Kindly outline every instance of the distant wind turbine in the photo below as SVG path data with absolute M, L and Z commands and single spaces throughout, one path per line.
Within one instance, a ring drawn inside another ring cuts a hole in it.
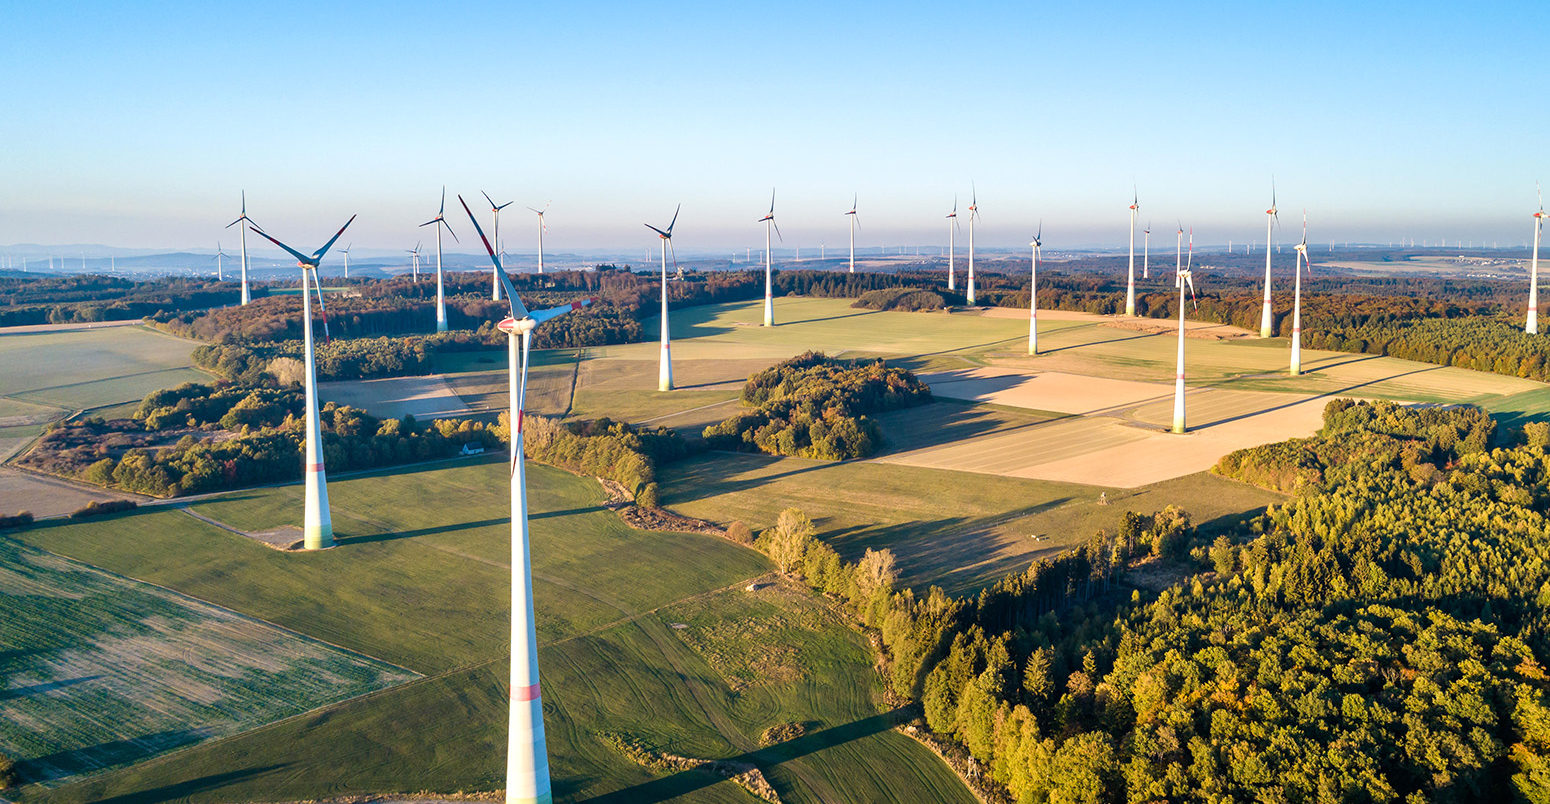
M 775 220 L 774 208 L 775 202 L 775 192 L 772 188 L 771 206 L 768 213 L 757 222 L 766 222 L 766 257 L 765 292 L 763 326 L 770 327 L 774 325 L 773 309 L 771 231 L 783 242 L 783 236 L 781 236 Z
M 443 226 L 457 243 L 457 237 L 444 218 L 445 198 L 445 188 L 443 187 L 441 204 L 436 217 L 422 224 L 421 227 L 434 224 L 437 238 L 437 266 L 436 329 L 438 333 L 448 331 L 445 301 L 443 264 L 442 257 L 442 241 L 441 234 Z
M 245 208 L 245 190 L 241 195 L 242 203 L 240 217 L 229 224 L 224 228 L 229 228 L 234 225 L 238 225 L 241 236 L 241 280 L 240 305 L 247 305 L 251 300 L 248 278 L 248 261 L 245 242 L 246 226 L 240 224 L 256 225 L 247 215 Z
M 1267 247 L 1265 256 L 1266 260 L 1265 277 L 1260 334 L 1262 338 L 1269 338 L 1273 335 L 1272 290 L 1271 286 L 1272 278 L 1271 266 L 1273 249 Z M 1272 206 L 1266 210 L 1267 218 L 1267 246 L 1271 241 L 1273 225 L 1278 222 L 1278 212 L 1275 189 L 1273 181 L 1272 192 Z
M 542 210 L 531 207 L 526 207 L 531 211 L 536 213 L 538 220 L 538 273 L 544 273 L 544 250 L 543 237 L 546 231 L 545 215 L 551 202 L 546 202 L 545 206 Z
M 855 273 L 855 255 L 854 236 L 858 225 L 857 204 L 858 196 L 853 196 L 853 208 L 844 214 L 849 217 L 850 225 L 849 256 L 849 273 Z
M 418 274 L 421 243 L 417 242 L 416 246 L 410 250 L 405 251 L 412 255 L 412 274 L 414 282 L 418 282 Z
M 681 207 L 680 203 L 668 227 L 664 230 L 648 224 L 643 224 L 656 233 L 661 241 L 662 258 L 661 263 L 661 307 L 659 377 L 659 390 L 664 392 L 673 390 L 672 368 L 671 363 L 668 294 L 667 257 L 671 245 L 672 234 Z M 676 268 L 676 254 L 674 260 Z
M 502 264 L 504 260 L 504 252 L 499 235 L 499 217 L 500 211 L 515 202 L 508 202 L 504 204 L 496 204 L 485 191 L 480 191 L 490 204 L 493 217 L 493 229 L 492 233 L 495 249 L 500 253 Z M 501 284 L 498 277 L 492 277 L 492 300 L 501 300 Z M 540 248 L 540 262 L 542 260 Z
M 1133 186 L 1133 202 L 1130 208 L 1129 261 L 1125 315 L 1132 316 L 1136 315 L 1134 272 L 1134 238 L 1137 214 L 1139 208 L 1138 199 Z
M 1176 281 L 1179 291 L 1179 324 L 1176 367 L 1176 380 L 1172 432 L 1178 434 L 1184 434 L 1186 430 L 1185 397 L 1185 303 L 1184 291 L 1187 284 L 1191 300 L 1196 296 L 1192 278 L 1192 264 L 1193 236 L 1191 227 L 1189 237 L 1189 259 L 1185 266 L 1177 271 Z
M 551 802 L 552 794 L 544 728 L 538 662 L 523 447 L 523 414 L 531 338 L 534 329 L 544 322 L 592 303 L 592 299 L 579 300 L 564 306 L 530 313 L 520 300 L 492 246 L 465 202 L 459 197 L 491 259 L 497 279 L 502 283 L 511 315 L 496 326 L 508 335 L 508 385 L 510 401 L 511 601 L 508 737 L 506 780 L 507 802 Z
M 254 226 L 250 228 L 296 258 L 302 271 L 302 319 L 303 323 L 305 424 L 304 547 L 310 551 L 335 546 L 327 495 L 323 453 L 322 449 L 315 366 L 315 352 L 310 308 L 309 269 L 315 273 L 323 257 L 354 219 L 353 215 L 333 237 L 311 255 L 304 255 Z
M 977 193 L 971 181 L 971 204 L 968 208 L 970 215 L 970 234 L 966 291 L 966 298 L 969 306 L 975 306 L 976 302 L 975 291 L 974 261 L 975 255 L 975 222 L 979 216 L 977 208 Z
M 349 258 L 350 248 L 354 246 L 352 241 L 351 243 L 342 249 L 341 252 L 344 257 L 344 277 L 347 281 L 349 278 Z
M 1144 230 L 1143 268 L 1143 280 L 1149 280 L 1149 248 L 1150 220 Z
M 952 211 L 946 217 L 948 221 L 949 243 L 948 255 L 949 259 L 949 275 L 948 287 L 950 291 L 955 290 L 955 232 L 958 228 L 957 213 L 958 202 L 955 195 Z
M 223 264 L 223 260 L 226 256 L 223 251 L 219 242 L 218 243 L 218 249 L 213 261 L 217 261 L 218 277 L 218 281 L 224 282 Z

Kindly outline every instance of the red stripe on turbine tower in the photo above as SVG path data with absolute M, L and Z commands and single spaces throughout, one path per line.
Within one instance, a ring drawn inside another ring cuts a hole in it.
M 519 687 L 513 688 L 512 700 L 524 702 L 536 700 L 540 698 L 540 683 L 535 683 L 525 687 Z
M 321 463 L 312 463 L 310 464 L 306 464 L 305 471 L 310 472 L 322 472 L 325 466 Z

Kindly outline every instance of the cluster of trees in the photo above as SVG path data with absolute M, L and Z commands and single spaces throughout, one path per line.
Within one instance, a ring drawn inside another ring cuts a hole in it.
M 1313 348 L 1386 355 L 1407 359 L 1545 381 L 1550 380 L 1550 367 L 1547 363 L 1544 336 L 1525 334 L 1520 320 L 1496 316 L 1473 316 L 1462 318 L 1422 318 L 1403 320 L 1374 321 L 1357 325 L 1338 325 L 1320 329 L 1305 330 L 1305 344 Z
M 1489 450 L 1491 421 L 1473 408 L 1425 409 L 1347 402 L 1331 406 L 1319 443 L 1304 446 L 1320 459 L 1321 479 L 1207 547 L 1178 510 L 1127 516 L 1117 535 L 1098 534 L 1077 550 L 1006 579 L 970 600 L 902 591 L 850 603 L 864 623 L 879 630 L 886 678 L 894 693 L 919 699 L 929 727 L 959 742 L 1017 801 L 1296 800 L 1467 801 L 1548 800 L 1550 785 L 1550 554 L 1544 542 L 1550 530 L 1550 425 L 1530 426 L 1517 447 Z M 1122 587 L 1127 567 L 1154 553 L 1210 569 L 1154 595 Z M 819 558 L 776 560 L 782 568 L 826 588 L 832 567 Z M 760 537 L 773 557 L 775 539 Z
M 626 424 L 605 418 L 582 422 L 562 423 L 555 419 L 536 415 L 524 417 L 524 454 L 531 459 L 557 466 L 579 474 L 603 477 L 619 483 L 632 494 L 638 505 L 653 508 L 657 506 L 659 493 L 655 477 L 656 466 L 685 457 L 692 447 L 673 430 L 663 427 L 652 430 L 637 430 Z M 509 414 L 503 413 L 500 420 L 501 434 L 507 433 Z
M 301 390 L 227 385 L 215 387 L 192 383 L 148 395 L 131 419 L 108 421 L 90 418 L 53 427 L 21 461 L 29 467 L 150 496 L 168 497 L 295 479 L 301 477 L 304 428 Z M 437 420 L 422 426 L 412 417 L 381 420 L 357 409 L 329 402 L 321 408 L 322 446 L 327 467 L 333 471 L 348 471 L 455 455 L 467 442 L 492 447 L 500 444 L 504 432 L 483 423 L 467 420 Z
M 875 423 L 867 414 L 929 402 L 931 390 L 908 370 L 887 366 L 883 360 L 842 360 L 817 352 L 808 352 L 753 375 L 742 389 L 741 403 L 752 408 L 704 429 L 703 437 L 712 448 L 746 450 L 827 460 L 844 460 L 869 456 L 882 439 Z
M 868 291 L 860 296 L 851 306 L 856 308 L 886 311 L 932 311 L 944 309 L 948 303 L 942 294 L 937 291 L 906 287 L 891 288 Z
M 1443 468 L 1463 455 L 1485 452 L 1496 433 L 1496 421 L 1488 414 L 1477 407 L 1411 408 L 1387 401 L 1363 402 L 1337 398 L 1325 406 L 1323 427 L 1318 435 L 1242 449 L 1222 457 L 1213 469 L 1215 473 L 1273 490 L 1291 493 L 1323 484 L 1330 468 L 1371 455 L 1398 452 L 1402 469 L 1415 479 L 1438 478 Z
M 21 510 L 14 514 L 9 514 L 0 513 L 0 528 L 7 528 L 24 526 L 31 524 L 34 520 L 33 514 L 27 510 Z
M 0 279 L 0 326 L 127 320 L 180 311 L 195 310 L 231 303 L 237 293 L 235 284 L 195 279 L 161 279 L 145 281 L 94 275 L 60 277 Z M 255 293 L 261 296 L 265 290 L 258 288 Z

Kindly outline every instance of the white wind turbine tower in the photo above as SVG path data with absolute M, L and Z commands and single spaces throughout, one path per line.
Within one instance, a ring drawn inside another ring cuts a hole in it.
M 1273 182 L 1272 193 L 1272 206 L 1266 210 L 1267 218 L 1267 240 L 1265 278 L 1260 334 L 1262 338 L 1270 338 L 1273 333 L 1272 295 L 1271 282 L 1272 278 L 1271 267 L 1273 249 L 1269 247 L 1272 235 L 1272 227 L 1278 220 L 1278 210 L 1275 199 L 1275 189 Z
M 957 215 L 957 199 L 955 195 L 952 211 L 946 216 L 948 220 L 949 242 L 948 254 L 949 258 L 949 273 L 948 290 L 955 290 L 955 232 L 958 228 Z
M 245 208 L 245 191 L 243 191 L 240 217 L 224 228 L 229 228 L 234 225 L 239 225 L 241 248 L 241 286 L 240 305 L 247 305 L 251 300 L 248 278 L 248 262 L 245 241 L 246 227 L 240 225 L 244 223 L 255 225 L 251 219 L 247 216 Z
M 1293 318 L 1291 341 L 1291 355 L 1289 373 L 1293 377 L 1301 374 L 1301 320 L 1300 316 L 1301 278 L 1302 267 L 1306 261 L 1311 276 L 1311 255 L 1308 250 L 1306 238 L 1307 227 L 1306 212 L 1304 212 L 1302 241 L 1295 247 L 1297 262 L 1295 276 Z
M 1031 257 L 1030 307 L 1029 328 L 1029 354 L 1034 356 L 1038 354 L 1037 303 L 1037 269 L 1039 257 L 1042 246 L 1042 220 L 1037 233 L 1030 244 L 1032 252 Z
M 966 288 L 966 298 L 969 306 L 975 306 L 976 302 L 975 295 L 974 268 L 975 244 L 975 221 L 979 216 L 977 210 L 977 193 L 971 182 L 971 204 L 968 208 L 970 215 L 970 236 Z
M 1176 284 L 1179 290 L 1179 324 L 1176 367 L 1176 380 L 1172 432 L 1183 435 L 1186 431 L 1185 396 L 1185 287 L 1187 283 L 1191 300 L 1196 296 L 1192 278 L 1192 259 L 1193 239 L 1191 227 L 1189 242 L 1189 262 L 1176 272 Z
M 335 546 L 327 495 L 316 383 L 314 344 L 310 306 L 309 269 L 315 273 L 323 256 L 355 218 L 353 214 L 350 220 L 326 243 L 310 256 L 302 254 L 254 226 L 253 231 L 269 240 L 296 258 L 302 271 L 302 311 L 304 351 L 305 446 L 304 473 L 304 547 L 310 551 Z M 319 297 L 321 305 L 321 287 Z
M 1129 263 L 1125 315 L 1130 316 L 1135 316 L 1134 252 L 1134 238 L 1137 214 L 1139 207 L 1138 198 L 1133 189 L 1133 202 L 1130 206 Z
M 349 258 L 350 248 L 354 246 L 352 241 L 351 243 L 342 249 L 341 252 L 344 257 L 344 277 L 347 281 L 349 278 Z
M 228 255 L 225 255 L 219 242 L 218 243 L 218 250 L 213 260 L 217 262 L 218 276 L 218 281 L 224 282 L 223 263 L 223 259 Z
M 481 191 L 490 205 L 493 216 L 493 228 L 492 235 L 496 250 L 504 261 L 504 252 L 499 235 L 499 217 L 500 211 L 515 202 L 508 202 L 504 204 L 496 204 L 485 191 Z M 498 277 L 493 277 L 492 300 L 501 300 L 501 285 Z M 542 260 L 542 251 L 540 245 L 540 263 Z
M 853 196 L 853 205 L 851 210 L 844 214 L 849 217 L 850 225 L 849 250 L 849 273 L 855 273 L 855 257 L 854 236 L 858 226 L 857 207 L 858 196 Z
M 1144 236 L 1143 261 L 1143 280 L 1149 280 L 1149 247 L 1150 221 L 1143 231 Z
M 418 282 L 419 257 L 420 253 L 421 243 L 417 242 L 415 248 L 405 252 L 412 255 L 412 274 L 414 282 Z
M 436 332 L 442 332 L 448 331 L 445 303 L 444 280 L 442 257 L 442 243 L 441 232 L 443 227 L 458 242 L 457 237 L 444 218 L 445 194 L 445 188 L 443 188 L 441 205 L 435 218 L 422 224 L 421 227 L 434 224 L 437 237 L 437 269 L 436 274 L 437 286 L 436 309 Z
M 496 326 L 508 335 L 508 352 L 510 408 L 510 482 L 512 551 L 510 696 L 506 780 L 506 802 L 552 802 L 552 798 L 538 666 L 523 446 L 523 410 L 532 331 L 544 322 L 592 303 L 590 298 L 563 306 L 529 313 L 522 304 L 494 251 L 465 202 L 459 197 L 490 256 L 496 275 L 506 294 L 511 315 Z
M 665 231 L 649 224 L 643 224 L 648 228 L 657 233 L 661 241 L 662 258 L 661 263 L 661 308 L 659 377 L 659 390 L 664 392 L 673 390 L 672 368 L 671 363 L 668 294 L 667 257 L 671 244 L 672 234 L 681 205 L 676 209 L 672 220 Z M 673 260 L 676 267 L 676 254 Z
M 1529 334 L 1538 334 L 1537 320 L 1538 300 L 1537 263 L 1543 223 L 1546 214 L 1543 207 L 1542 193 L 1537 184 L 1535 189 L 1539 190 L 1539 209 L 1533 214 L 1534 224 L 1533 243 L 1531 257 L 1531 277 L 1529 297 L 1526 318 L 1525 332 Z
M 549 207 L 551 202 L 546 202 L 545 207 L 541 210 L 531 207 L 526 207 L 531 211 L 536 213 L 538 221 L 538 273 L 544 273 L 544 252 L 543 237 L 546 231 L 545 215 Z
M 757 222 L 766 222 L 766 251 L 765 294 L 763 316 L 763 326 L 770 327 L 774 325 L 773 309 L 771 231 L 783 242 L 783 238 L 780 234 L 774 215 L 775 192 L 772 188 L 771 206 L 768 213 Z

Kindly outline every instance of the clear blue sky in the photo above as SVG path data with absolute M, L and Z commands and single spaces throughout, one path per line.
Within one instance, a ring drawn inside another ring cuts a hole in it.
M 861 244 L 945 242 L 943 214 L 976 183 L 983 216 L 978 239 L 986 245 L 1021 245 L 1042 218 L 1048 246 L 1124 245 L 1132 180 L 1163 241 L 1180 218 L 1206 243 L 1262 237 L 1271 176 L 1276 176 L 1286 240 L 1307 206 L 1315 240 L 1420 238 L 1518 242 L 1529 237 L 1535 178 L 1550 179 L 1542 35 L 1550 26 L 1544 4 L 1227 4 L 1155 9 L 1141 4 L 773 3 L 640 4 L 572 2 L 464 4 L 138 3 L 10 4 L 0 63 L 0 241 L 212 248 L 246 188 L 250 214 L 279 236 L 315 247 L 352 212 L 361 214 L 350 236 L 361 249 L 406 247 L 425 234 L 443 182 L 454 192 L 551 207 L 550 250 L 651 247 L 644 221 L 663 224 L 681 201 L 680 251 L 729 250 L 763 243 L 758 224 L 773 184 L 787 245 L 843 247 L 851 192 L 860 193 Z M 512 251 L 534 247 L 530 212 L 504 226 Z

